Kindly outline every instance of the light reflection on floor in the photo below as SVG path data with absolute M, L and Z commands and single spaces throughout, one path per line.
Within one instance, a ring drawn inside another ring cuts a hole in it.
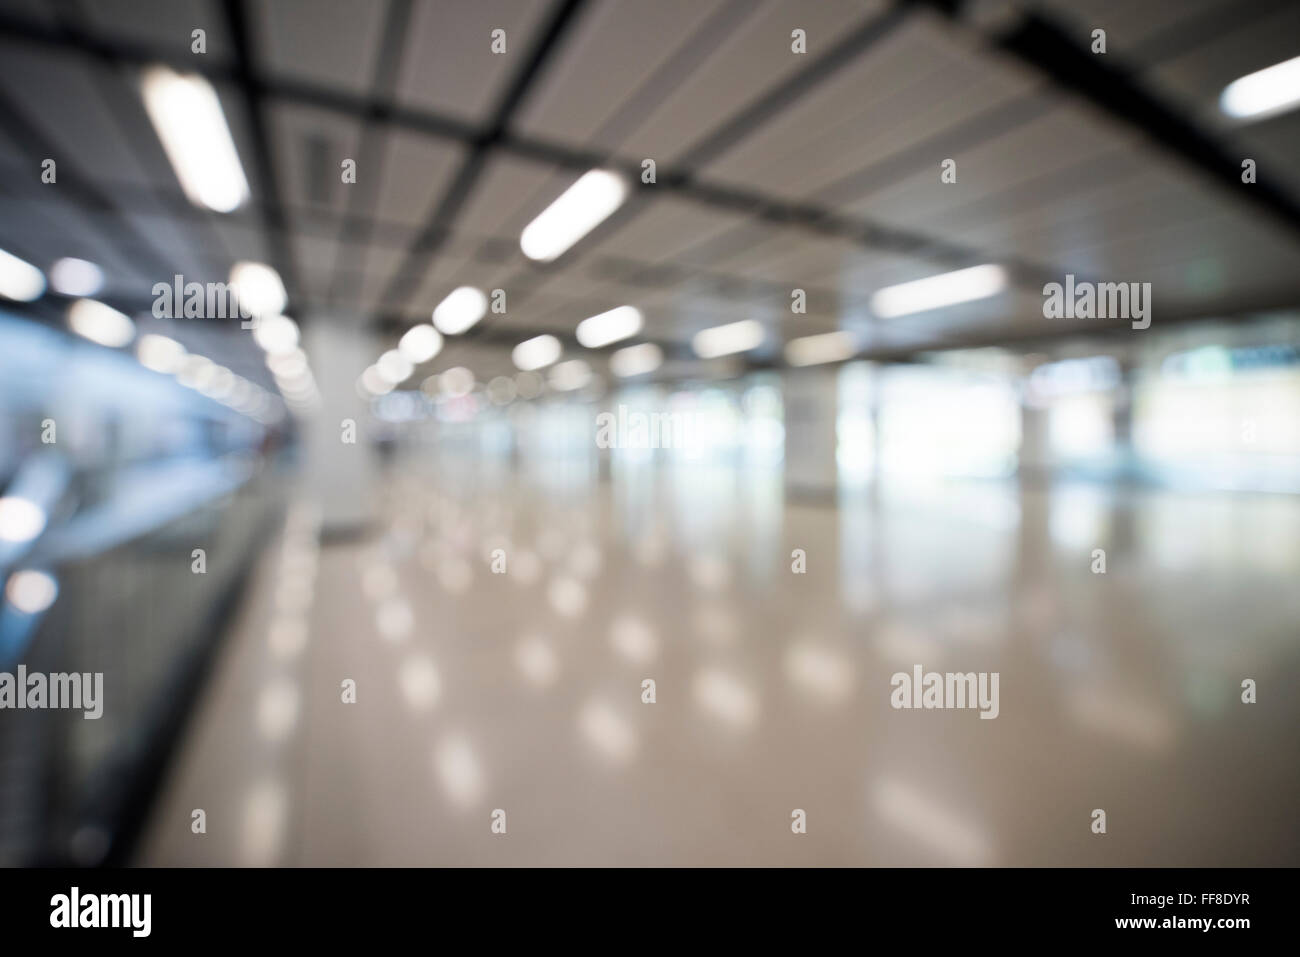
M 494 485 L 405 470 L 386 487 L 383 528 L 368 540 L 316 548 L 311 515 L 290 519 L 282 554 L 268 553 L 154 817 L 142 860 L 154 864 L 958 864 L 1218 865 L 1294 863 L 1300 850 L 1296 683 L 1300 662 L 1300 501 L 1282 496 L 1210 496 L 1072 488 L 1022 489 L 1014 483 L 870 490 L 845 500 L 782 505 L 778 475 L 693 466 L 689 475 L 633 473 L 579 487 Z M 890 709 L 890 675 L 918 664 L 929 670 L 1000 672 L 1001 714 Z M 1257 679 L 1259 704 L 1240 703 L 1240 682 Z M 206 809 L 208 834 L 191 834 L 191 809 Z M 1092 809 L 1107 810 L 1108 834 L 1090 832 Z M 792 809 L 807 810 L 807 834 L 791 834 Z M 492 834 L 491 812 L 508 811 L 508 833 Z M 1092 574 L 1093 549 L 1107 550 L 1107 574 Z M 807 573 L 791 573 L 792 550 L 805 550 Z M 343 680 L 356 681 L 356 704 L 341 701 Z

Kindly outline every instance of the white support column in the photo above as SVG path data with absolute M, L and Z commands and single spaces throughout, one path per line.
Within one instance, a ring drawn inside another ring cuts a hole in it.
M 368 416 L 366 405 L 354 387 L 358 376 L 377 356 L 378 345 L 373 336 L 361 330 L 354 317 L 315 316 L 305 326 L 302 343 L 322 397 L 321 407 L 303 423 L 303 491 L 318 500 L 322 509 L 322 531 L 353 528 L 373 521 L 376 515 L 378 464 L 367 430 Z M 342 424 L 346 418 L 356 422 L 356 444 L 344 444 Z
M 837 489 L 836 428 L 838 401 L 836 367 L 821 367 L 786 371 L 782 373 L 785 435 L 785 482 L 787 494 L 834 495 Z

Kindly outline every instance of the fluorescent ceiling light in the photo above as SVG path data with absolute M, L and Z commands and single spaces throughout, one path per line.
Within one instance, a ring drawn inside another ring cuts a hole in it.
M 7 252 L 0 250 L 0 296 L 17 301 L 32 301 L 38 298 L 44 293 L 46 286 L 44 275 L 38 268 Z
M 172 374 L 178 369 L 186 353 L 185 348 L 179 343 L 165 336 L 154 334 L 146 334 L 140 338 L 136 348 L 137 357 L 141 364 L 150 370 L 164 374 Z
M 301 349 L 294 349 L 292 352 L 270 355 L 266 358 L 266 364 L 277 380 L 292 380 L 304 376 L 309 370 L 306 354 Z
M 230 283 L 234 288 L 241 309 L 251 316 L 262 317 L 278 314 L 283 311 L 287 303 L 287 295 L 281 277 L 273 267 L 259 262 L 240 261 L 233 266 L 230 275 Z
M 438 384 L 441 392 L 448 397 L 457 398 L 467 395 L 474 389 L 475 377 L 472 371 L 464 367 L 453 367 L 444 371 L 438 378 Z
M 552 388 L 558 391 L 570 391 L 582 388 L 592 380 L 592 374 L 590 368 L 586 362 L 580 359 L 573 359 L 556 365 L 551 369 L 548 379 Z
M 512 360 L 518 369 L 525 371 L 537 370 L 556 362 L 562 354 L 561 344 L 555 336 L 544 334 L 521 342 L 512 350 Z
M 406 380 L 413 373 L 413 364 L 397 350 L 389 350 L 382 355 L 376 363 L 376 367 L 381 375 L 386 379 L 396 385 Z
M 692 340 L 692 346 L 697 355 L 707 359 L 750 350 L 757 347 L 763 342 L 765 335 L 763 327 L 758 321 L 749 319 L 706 329 L 695 334 Z
M 44 612 L 52 605 L 58 595 L 58 586 L 56 580 L 46 572 L 33 569 L 19 570 L 11 575 L 6 585 L 5 594 L 10 605 L 23 614 L 32 615 Z
M 99 344 L 114 348 L 124 346 L 134 338 L 135 328 L 131 319 L 122 313 L 100 302 L 90 299 L 79 299 L 69 308 L 68 321 L 73 331 L 86 338 Z
M 146 110 L 185 193 L 192 203 L 223 213 L 230 212 L 245 202 L 249 195 L 249 187 L 217 94 L 207 80 L 198 75 L 182 75 L 166 67 L 156 66 L 145 70 L 142 80 L 142 91 Z
M 520 246 L 525 255 L 536 261 L 549 262 L 559 257 L 618 208 L 627 196 L 627 184 L 621 176 L 604 170 L 591 170 L 582 176 L 531 222 L 521 233 Z
M 211 380 L 215 373 L 216 364 L 202 355 L 192 354 L 184 357 L 176 374 L 178 383 L 186 387 L 197 390 L 204 388 Z
M 1283 112 L 1300 105 L 1300 55 L 1293 58 L 1239 78 L 1225 87 L 1220 96 L 1220 107 L 1227 115 L 1238 118 L 1261 118 Z
M 73 257 L 60 258 L 52 267 L 49 274 L 51 286 L 58 292 L 65 295 L 82 297 L 93 296 L 101 290 L 104 280 L 103 271 L 92 262 Z
M 469 286 L 462 286 L 452 291 L 433 311 L 432 318 L 437 330 L 446 335 L 462 334 L 480 320 L 486 311 L 488 303 L 486 295 L 479 289 Z
M 234 392 L 234 374 L 226 367 L 217 364 L 211 379 L 201 391 L 205 396 L 220 401 L 227 398 Z
M 662 364 L 663 354 L 659 346 L 652 343 L 643 343 L 616 350 L 610 357 L 610 370 L 615 377 L 626 378 L 644 374 L 656 370 Z
M 588 318 L 579 323 L 576 329 L 576 337 L 581 345 L 587 348 L 599 348 L 635 335 L 643 328 L 643 316 L 640 310 L 633 306 L 625 305 Z
M 364 391 L 374 396 L 386 395 L 395 388 L 394 384 L 386 379 L 376 366 L 372 365 L 365 370 L 360 377 L 359 384 Z
M 1005 270 L 997 265 L 986 264 L 879 289 L 872 297 L 871 308 L 881 318 L 890 318 L 925 311 L 992 296 L 1006 288 L 1007 282 Z
M 45 511 L 38 505 L 25 498 L 14 496 L 0 497 L 0 541 L 23 543 L 33 540 L 44 530 L 47 520 Z
M 788 342 L 785 347 L 785 356 L 788 363 L 794 366 L 805 366 L 848 359 L 857 352 L 856 337 L 845 330 L 828 333 L 797 338 Z
M 281 315 L 273 314 L 259 318 L 256 322 L 253 333 L 254 341 L 269 355 L 282 355 L 294 352 L 297 348 L 300 338 L 298 325 L 291 318 Z
M 398 351 L 413 364 L 419 364 L 429 361 L 441 351 L 443 344 L 442 335 L 432 326 L 425 323 L 412 327 L 399 340 Z

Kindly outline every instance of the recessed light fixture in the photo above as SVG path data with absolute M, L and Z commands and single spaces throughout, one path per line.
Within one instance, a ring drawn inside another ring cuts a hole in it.
M 463 333 L 479 321 L 486 312 L 488 303 L 486 295 L 479 289 L 469 286 L 461 286 L 451 292 L 434 310 L 432 315 L 433 323 L 437 330 L 446 335 L 453 335 Z
M 2 496 L 0 500 L 0 541 L 15 543 L 23 543 L 33 540 L 44 530 L 47 520 L 46 511 L 37 504 L 25 498 L 16 496 Z
M 643 327 L 643 314 L 634 306 L 624 305 L 588 318 L 579 323 L 575 330 L 576 337 L 581 345 L 587 348 L 599 348 L 636 335 Z
M 295 321 L 288 317 L 278 314 L 271 314 L 258 319 L 253 331 L 254 341 L 269 355 L 281 355 L 294 352 L 297 348 L 300 338 L 300 331 Z
M 0 250 L 0 296 L 15 301 L 32 301 L 39 298 L 44 293 L 46 286 L 44 274 L 38 268 L 7 252 Z
M 787 362 L 794 366 L 806 366 L 849 359 L 857 352 L 856 338 L 850 333 L 843 330 L 828 333 L 791 339 L 786 345 L 784 351 Z
M 749 319 L 705 329 L 695 334 L 692 340 L 692 348 L 699 357 L 708 359 L 751 350 L 763 343 L 765 336 L 763 326 L 758 321 Z
M 557 391 L 572 391 L 582 388 L 592 380 L 592 374 L 589 365 L 581 359 L 572 359 L 555 365 L 551 368 L 548 378 L 549 385 Z
M 399 340 L 398 351 L 413 364 L 419 364 L 429 361 L 441 351 L 443 344 L 443 337 L 431 324 L 422 324 L 411 327 Z
M 381 375 L 395 385 L 399 384 L 409 378 L 414 370 L 413 364 L 399 350 L 389 350 L 382 355 L 376 363 L 376 367 Z
M 215 374 L 217 366 L 213 361 L 204 356 L 196 354 L 189 354 L 182 358 L 176 374 L 177 381 L 185 387 L 200 391 L 208 386 Z
M 5 595 L 10 605 L 23 614 L 34 615 L 45 611 L 53 604 L 58 594 L 58 583 L 48 572 L 34 569 L 23 569 L 12 574 L 6 584 Z
M 518 344 L 512 351 L 512 361 L 519 370 L 531 371 L 543 368 L 557 361 L 562 353 L 562 346 L 555 336 L 544 334 L 532 338 Z
M 192 203 L 223 213 L 231 212 L 248 200 L 249 187 L 216 91 L 206 79 L 196 74 L 182 75 L 162 65 L 146 69 L 142 78 L 142 92 L 146 110 L 184 192 Z
M 54 263 L 49 272 L 50 284 L 55 291 L 65 295 L 82 297 L 93 296 L 102 289 L 104 281 L 103 271 L 95 264 L 83 259 L 72 257 L 64 257 Z
M 281 277 L 273 267 L 259 262 L 240 261 L 233 265 L 230 276 L 230 283 L 234 288 L 241 309 L 253 317 L 263 317 L 282 313 L 287 303 L 287 295 Z
M 71 329 L 78 334 L 101 345 L 113 348 L 124 346 L 135 337 L 135 325 L 129 317 L 99 301 L 90 299 L 79 299 L 72 304 L 68 313 L 68 322 Z
M 150 370 L 164 374 L 172 374 L 178 370 L 187 350 L 178 342 L 168 337 L 156 334 L 146 334 L 139 339 L 136 348 L 136 355 L 141 364 Z
M 547 262 L 555 260 L 614 212 L 625 200 L 628 190 L 626 182 L 619 174 L 603 170 L 591 170 L 583 175 L 524 228 L 520 240 L 521 249 L 530 259 Z
M 882 318 L 892 318 L 994 296 L 1007 287 L 1006 272 L 1001 266 L 986 264 L 928 277 L 880 289 L 872 296 L 871 309 Z
M 384 377 L 376 365 L 371 365 L 360 376 L 359 384 L 364 391 L 374 396 L 381 396 L 389 393 L 395 388 L 394 384 Z
M 1300 105 L 1300 55 L 1282 62 L 1239 78 L 1225 87 L 1220 96 L 1220 109 L 1231 117 L 1258 119 L 1284 112 Z

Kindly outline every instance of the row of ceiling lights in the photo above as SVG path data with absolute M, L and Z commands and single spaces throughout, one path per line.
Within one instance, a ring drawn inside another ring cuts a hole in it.
M 219 99 L 212 85 L 199 74 L 184 75 L 162 65 L 144 69 L 140 83 L 145 108 L 185 194 L 195 204 L 225 214 L 246 203 L 251 192 Z M 521 231 L 520 248 L 533 261 L 550 262 L 560 257 L 622 205 L 630 191 L 626 179 L 615 172 L 596 169 L 584 174 Z M 880 289 L 871 299 L 874 312 L 885 319 L 993 296 L 1007 288 L 1006 272 L 999 266 L 987 264 Z M 462 334 L 480 320 L 487 308 L 483 291 L 464 285 L 448 295 L 433 313 L 433 325 L 418 325 L 404 335 L 398 349 L 384 355 L 370 378 L 396 384 L 411 374 L 406 368 L 432 359 L 442 348 L 442 336 Z M 1258 119 L 1293 108 L 1300 102 L 1300 56 L 1242 77 L 1227 86 L 1219 99 L 1222 112 L 1237 119 Z M 693 352 L 706 359 L 754 350 L 767 340 L 760 322 L 750 319 L 701 330 L 692 339 Z M 75 330 L 105 344 L 124 345 L 134 335 L 130 318 L 88 298 L 68 319 Z M 577 331 L 580 344 L 597 349 L 635 335 L 644 325 L 640 310 L 625 305 L 582 321 Z M 858 351 L 853 334 L 840 331 L 794 339 L 785 345 L 786 360 L 796 365 L 843 360 Z M 246 300 L 258 317 L 278 316 L 285 304 L 283 284 L 270 266 L 243 263 Z M 45 291 L 45 277 L 34 267 L 0 249 L 0 296 L 21 300 L 35 299 Z M 69 258 L 57 262 L 50 275 L 56 289 L 87 298 L 102 285 L 102 272 L 91 262 Z M 611 357 L 611 371 L 618 376 L 643 375 L 659 367 L 663 354 L 650 342 L 616 351 Z M 512 353 L 518 368 L 531 371 L 555 364 L 563 353 L 557 338 L 545 334 L 519 344 Z M 271 369 L 291 387 L 285 397 L 310 404 L 317 396 L 304 357 L 278 361 Z M 582 360 L 571 360 L 561 382 L 585 384 L 591 373 Z
M 273 394 L 203 355 L 190 354 L 179 341 L 151 332 L 137 337 L 136 323 L 127 315 L 92 297 L 103 287 L 103 271 L 94 263 L 70 257 L 58 260 L 49 270 L 48 285 L 58 293 L 76 297 L 67 310 L 68 329 L 84 338 L 108 348 L 122 348 L 136 342 L 136 355 L 143 366 L 158 373 L 175 375 L 178 382 L 230 408 L 268 425 L 282 414 Z M 296 411 L 307 411 L 319 402 L 319 395 L 305 355 L 298 346 L 299 332 L 295 321 L 279 313 L 287 301 L 281 280 L 272 268 L 259 263 L 240 262 L 232 270 L 229 284 L 241 306 L 254 317 L 254 339 L 262 349 L 285 402 Z M 33 301 L 44 294 L 48 281 L 42 270 L 0 249 L 0 296 L 17 301 Z

